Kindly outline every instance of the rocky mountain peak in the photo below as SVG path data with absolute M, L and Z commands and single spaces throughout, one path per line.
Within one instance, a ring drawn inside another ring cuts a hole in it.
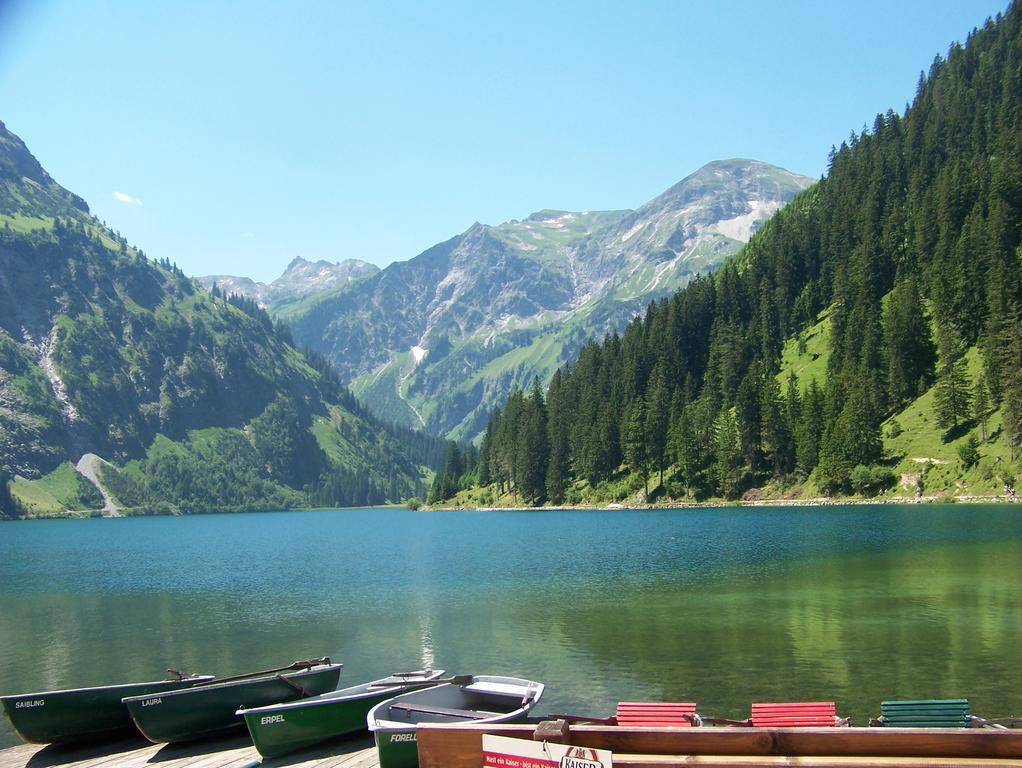
M 223 275 L 211 275 L 195 278 L 208 290 L 214 283 L 227 293 L 234 293 L 253 299 L 265 307 L 278 303 L 296 299 L 374 274 L 380 270 L 373 264 L 357 259 L 347 259 L 337 263 L 321 260 L 311 262 L 300 256 L 295 256 L 287 266 L 282 274 L 269 284 L 254 281 L 246 277 Z
M 8 182 L 0 185 L 0 206 L 3 210 L 39 213 L 45 212 L 50 215 L 60 215 L 68 213 L 65 209 L 69 206 L 85 214 L 89 214 L 89 207 L 83 199 L 60 186 L 46 171 L 30 151 L 20 137 L 9 131 L 4 123 L 0 120 L 0 182 Z M 12 196 L 7 188 L 9 184 L 26 187 L 18 196 Z
M 754 160 L 730 159 L 707 164 L 635 210 L 573 212 L 548 208 L 493 226 L 476 223 L 457 236 L 409 260 L 393 263 L 376 275 L 279 311 L 298 341 L 326 355 L 370 406 L 394 419 L 460 438 L 476 436 L 492 403 L 502 402 L 512 386 L 528 387 L 533 375 L 545 380 L 557 366 L 574 357 L 585 340 L 620 328 L 650 301 L 671 294 L 698 273 L 708 273 L 741 247 L 760 223 L 813 181 Z

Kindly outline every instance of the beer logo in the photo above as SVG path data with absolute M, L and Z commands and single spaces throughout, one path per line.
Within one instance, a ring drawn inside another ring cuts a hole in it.
M 603 764 L 599 761 L 597 753 L 595 749 L 580 747 L 572 747 L 568 751 L 560 760 L 559 768 L 603 768 Z

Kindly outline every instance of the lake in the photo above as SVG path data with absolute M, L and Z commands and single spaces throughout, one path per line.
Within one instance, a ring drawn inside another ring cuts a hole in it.
M 703 715 L 746 718 L 751 701 L 835 699 L 840 713 L 862 726 L 885 698 L 968 697 L 979 715 L 1022 714 L 1022 510 L 1017 506 L 922 505 L 687 509 L 639 511 L 427 512 L 381 509 L 116 519 L 26 521 L 0 525 L 0 692 L 9 693 L 159 678 L 166 668 L 227 675 L 326 654 L 344 663 L 342 686 L 398 671 L 436 665 L 454 673 L 509 674 L 544 681 L 548 689 L 538 711 L 610 715 L 619 699 L 693 700 Z M 1 720 L 0 747 L 18 743 L 6 720 Z

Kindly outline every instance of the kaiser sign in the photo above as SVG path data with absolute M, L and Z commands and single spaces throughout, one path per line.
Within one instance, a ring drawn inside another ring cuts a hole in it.
M 612 755 L 610 751 L 590 748 L 524 740 L 484 734 L 482 742 L 483 752 L 483 768 L 612 768 Z

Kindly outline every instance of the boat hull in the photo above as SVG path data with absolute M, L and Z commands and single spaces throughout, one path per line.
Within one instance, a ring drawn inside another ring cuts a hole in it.
M 416 731 L 413 727 L 409 730 L 378 730 L 373 733 L 379 759 L 380 768 L 418 768 L 417 736 Z
M 203 686 L 162 696 L 135 697 L 124 701 L 139 731 L 154 743 L 187 741 L 222 735 L 244 725 L 244 719 L 235 713 L 241 707 L 257 707 L 279 702 L 292 701 L 305 696 L 316 696 L 335 689 L 338 683 L 341 664 L 319 666 L 308 670 Z
M 463 686 L 446 684 L 407 694 L 397 696 L 374 707 L 367 717 L 369 728 L 373 733 L 381 768 L 418 768 L 417 725 L 425 724 L 469 722 L 475 724 L 514 723 L 526 720 L 533 706 L 539 701 L 544 689 L 542 684 L 516 678 L 489 676 L 475 676 L 471 684 Z
M 15 730 L 24 741 L 32 743 L 69 743 L 110 740 L 138 733 L 127 708 L 122 702 L 123 697 L 154 695 L 189 687 L 198 682 L 212 680 L 213 676 L 197 676 L 177 681 L 160 681 L 44 692 L 0 697 L 5 712 Z
M 264 757 L 275 757 L 345 735 L 365 731 L 367 727 L 366 716 L 372 708 L 406 689 L 408 685 L 382 686 L 372 683 L 284 705 L 241 710 L 256 750 Z M 420 685 L 427 680 L 440 677 L 444 670 L 435 670 L 416 680 Z

